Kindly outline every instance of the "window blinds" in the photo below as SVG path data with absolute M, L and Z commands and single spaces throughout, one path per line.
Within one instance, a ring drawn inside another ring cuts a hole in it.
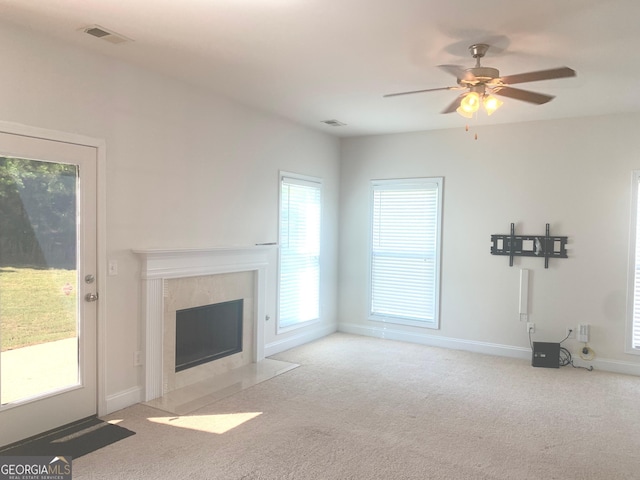
M 321 204 L 321 183 L 291 177 L 283 176 L 281 180 L 279 289 L 279 328 L 285 328 L 319 318 L 319 279 Z
M 371 317 L 385 319 L 402 319 L 421 323 L 427 326 L 438 326 L 440 209 L 441 179 L 425 179 L 412 181 L 389 181 L 372 184 L 371 286 Z
M 640 196 L 638 193 L 640 189 L 640 171 L 635 176 L 635 191 L 634 193 L 636 202 L 635 209 L 635 244 L 634 267 L 633 305 L 633 314 L 631 330 L 631 345 L 633 349 L 640 349 Z

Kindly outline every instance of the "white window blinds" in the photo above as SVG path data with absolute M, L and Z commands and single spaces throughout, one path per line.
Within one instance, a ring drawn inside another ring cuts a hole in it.
M 279 328 L 286 328 L 319 318 L 320 242 L 321 210 L 321 184 L 317 181 L 282 175 L 281 180 L 280 213 L 280 229 L 279 284 L 278 321 Z
M 440 245 L 442 178 L 377 181 L 372 182 L 372 203 L 370 307 L 371 319 L 438 328 L 439 311 Z
M 631 351 L 635 353 L 640 353 L 640 197 L 639 193 L 640 187 L 640 171 L 635 171 L 633 175 L 632 192 L 633 197 L 632 233 L 631 237 L 633 244 L 631 245 L 630 266 L 630 286 L 631 290 L 628 296 L 631 302 L 630 309 L 631 318 L 629 323 L 630 329 L 628 335 Z

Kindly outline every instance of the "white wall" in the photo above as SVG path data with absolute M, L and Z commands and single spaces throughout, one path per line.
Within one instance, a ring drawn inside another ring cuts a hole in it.
M 141 367 L 133 367 L 133 353 L 142 347 L 140 312 L 140 263 L 130 249 L 243 246 L 277 241 L 278 171 L 283 170 L 321 177 L 325 180 L 323 292 L 323 322 L 287 335 L 277 336 L 273 319 L 266 326 L 267 354 L 330 332 L 336 329 L 337 221 L 339 143 L 338 139 L 245 107 L 177 81 L 5 24 L 0 25 L 3 65 L 0 82 L 0 120 L 83 135 L 106 140 L 106 257 L 119 263 L 119 276 L 107 277 L 107 285 L 100 285 L 101 302 L 106 302 L 106 329 L 101 338 L 106 341 L 106 393 L 112 409 L 135 401 L 141 386 Z M 275 268 L 271 278 L 268 314 L 275 319 Z
M 478 140 L 473 140 L 473 134 L 460 129 L 345 139 L 342 143 L 341 159 L 339 308 L 340 330 L 521 357 L 529 356 L 526 328 L 518 316 L 519 268 L 530 269 L 530 321 L 537 323 L 534 341 L 561 341 L 568 326 L 574 328 L 580 323 L 591 323 L 592 346 L 604 368 L 640 372 L 640 357 L 624 353 L 631 171 L 640 167 L 640 147 L 636 141 L 640 115 L 629 114 L 477 128 Z M 441 300 L 441 328 L 435 331 L 367 321 L 367 273 L 368 191 L 370 179 L 412 177 L 416 176 L 444 176 L 444 201 Z M 517 257 L 510 269 L 508 257 L 490 255 L 490 234 L 509 233 L 510 223 L 516 223 L 516 234 L 544 234 L 546 223 L 550 223 L 551 234 L 569 236 L 569 259 L 551 259 L 547 270 L 542 259 Z M 566 344 L 575 354 L 578 344 L 570 341 Z

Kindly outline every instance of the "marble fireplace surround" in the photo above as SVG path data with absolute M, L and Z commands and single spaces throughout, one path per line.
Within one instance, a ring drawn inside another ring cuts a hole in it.
M 198 249 L 157 249 L 133 250 L 142 260 L 142 316 L 145 328 L 144 337 L 144 347 L 145 357 L 144 368 L 145 402 L 161 397 L 164 393 L 165 383 L 163 350 L 164 344 L 164 303 L 166 280 L 243 272 L 254 272 L 253 324 L 252 359 L 256 363 L 264 359 L 264 322 L 260 320 L 265 318 L 265 308 L 267 273 L 269 265 L 269 253 L 273 246 L 254 246 L 248 247 Z

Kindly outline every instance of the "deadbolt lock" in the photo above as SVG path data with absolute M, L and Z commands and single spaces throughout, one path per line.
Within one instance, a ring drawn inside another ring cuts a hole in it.
M 85 300 L 88 302 L 94 302 L 98 300 L 98 294 L 96 293 L 87 293 L 85 296 Z

